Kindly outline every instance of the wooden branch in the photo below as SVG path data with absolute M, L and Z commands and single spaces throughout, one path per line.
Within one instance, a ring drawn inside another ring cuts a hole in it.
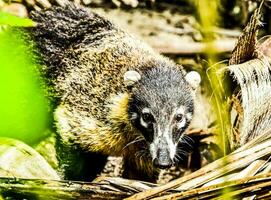
M 158 52 L 166 54 L 171 54 L 188 55 L 199 54 L 203 54 L 209 51 L 210 45 L 202 42 L 193 42 L 177 41 L 169 43 L 165 41 L 161 40 L 160 41 L 160 42 L 156 40 L 156 42 L 148 41 L 152 47 L 156 49 Z M 220 53 L 231 52 L 234 48 L 236 41 L 236 39 L 220 39 L 216 41 L 215 41 L 211 44 L 212 50 L 212 51 L 216 53 Z
M 40 199 L 50 199 L 54 200 L 63 199 L 85 199 L 83 200 L 92 199 L 122 199 L 131 195 L 133 192 L 126 191 L 120 190 L 109 183 L 102 183 L 104 184 L 97 183 L 93 183 L 70 181 L 54 181 L 50 180 L 28 179 L 6 178 L 0 178 L 0 193 L 5 199 L 9 197 L 12 199 L 22 197 L 29 197 L 30 199 L 34 197 L 38 197 Z

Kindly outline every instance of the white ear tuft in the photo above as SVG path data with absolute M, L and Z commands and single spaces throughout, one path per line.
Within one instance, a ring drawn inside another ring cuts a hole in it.
M 124 77 L 124 81 L 125 85 L 130 86 L 132 86 L 133 85 L 141 79 L 141 75 L 137 72 L 133 70 L 132 70 L 125 72 Z
M 188 73 L 185 75 L 186 82 L 187 81 L 194 90 L 198 87 L 201 81 L 201 77 L 199 73 L 195 71 L 192 71 Z

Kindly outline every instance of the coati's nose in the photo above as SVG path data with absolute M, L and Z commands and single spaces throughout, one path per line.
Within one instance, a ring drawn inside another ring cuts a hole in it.
M 161 169 L 165 169 L 171 167 L 173 163 L 170 157 L 169 152 L 168 150 L 164 149 L 158 149 L 157 154 L 157 156 L 153 161 L 154 166 L 159 168 Z

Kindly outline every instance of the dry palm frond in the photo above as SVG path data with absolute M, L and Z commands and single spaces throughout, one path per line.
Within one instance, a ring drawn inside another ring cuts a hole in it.
M 270 66 L 267 59 L 263 58 L 261 59 L 257 59 L 251 60 L 242 64 L 229 66 L 228 69 L 233 76 L 237 81 L 240 86 L 241 98 L 241 104 L 243 109 L 241 127 L 239 128 L 240 134 L 240 144 L 243 145 L 249 141 L 256 136 L 267 130 L 271 129 L 271 100 L 270 102 L 271 94 L 271 77 L 269 72 Z
M 270 182 L 271 178 L 271 174 L 267 174 L 265 175 L 258 175 L 260 176 L 246 178 L 234 181 L 230 181 L 206 187 L 198 188 L 199 189 L 194 189 L 182 192 L 178 192 L 173 194 L 161 196 L 162 197 L 152 198 L 156 200 L 179 199 L 195 199 L 193 198 L 202 199 L 226 199 L 232 197 L 248 197 L 253 194 L 260 193 L 260 191 L 267 188 L 269 189 L 271 188 L 271 184 Z M 223 190 L 228 190 L 232 191 L 223 196 Z M 252 191 L 252 189 L 258 189 L 258 191 Z
M 230 66 L 227 68 L 230 73 L 237 82 L 240 87 L 240 90 L 236 90 L 232 96 L 233 106 L 237 114 L 234 125 L 235 134 L 233 138 L 237 138 L 236 140 L 237 144 L 233 144 L 230 141 L 232 149 L 243 145 L 261 133 L 269 129 L 271 109 L 271 103 L 268 103 L 268 99 L 271 97 L 270 92 L 271 87 L 269 70 L 271 69 L 268 60 L 263 55 L 263 53 L 258 53 L 262 50 L 257 47 L 257 36 L 259 27 L 261 24 L 260 19 L 260 12 L 263 2 L 262 2 L 258 9 L 256 9 L 250 21 L 244 30 L 244 33 L 239 38 L 236 46 L 233 51 L 232 56 L 229 62 Z
M 256 8 L 254 13 L 246 27 L 244 28 L 243 33 L 238 39 L 237 44 L 234 49 L 230 60 L 229 63 L 231 65 L 239 64 L 252 59 L 253 58 L 257 57 L 257 52 L 256 50 L 258 30 L 261 24 L 260 20 L 260 10 L 262 6 L 263 1 L 257 10 Z
M 258 45 L 257 51 L 259 52 L 259 57 L 264 57 L 268 59 L 270 63 L 271 61 L 271 36 L 269 35 L 270 36 L 265 36 L 259 40 Z

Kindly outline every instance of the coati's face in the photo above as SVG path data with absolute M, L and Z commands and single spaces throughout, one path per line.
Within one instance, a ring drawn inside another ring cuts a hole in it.
M 149 154 L 151 155 L 154 166 L 161 168 L 169 168 L 174 162 L 174 160 L 177 155 L 177 149 L 178 143 L 182 140 L 184 132 L 190 124 L 193 115 L 194 105 L 193 97 L 194 95 L 193 82 L 191 86 L 188 82 L 192 80 L 186 80 L 186 78 L 191 79 L 191 75 L 184 76 L 178 69 L 169 67 L 158 67 L 145 71 L 142 75 L 140 79 L 132 90 L 132 95 L 129 104 L 129 115 L 133 125 L 141 132 L 147 142 Z M 199 75 L 197 73 L 195 72 L 198 79 Z

